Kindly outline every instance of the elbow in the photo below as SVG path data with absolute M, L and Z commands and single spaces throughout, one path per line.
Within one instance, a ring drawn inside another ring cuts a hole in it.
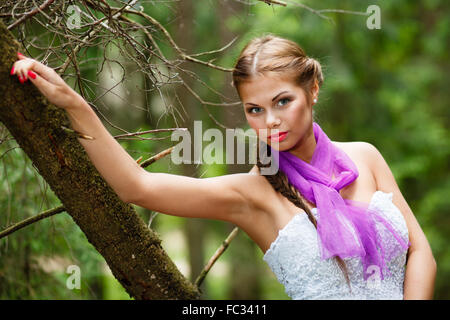
M 127 204 L 132 202 L 133 200 L 132 198 L 131 200 L 130 193 L 128 192 L 117 192 L 116 190 L 116 193 L 119 198 L 122 202 L 127 203 Z
M 132 201 L 127 195 L 118 195 L 121 201 L 122 201 L 127 204 L 133 203 L 133 199 Z
M 121 196 L 118 197 L 125 203 L 128 204 L 132 204 L 139 205 L 139 200 L 136 196 L 136 192 L 133 196 L 129 194 Z
M 132 184 L 134 185 L 130 188 L 129 189 L 128 187 L 126 192 L 117 192 L 116 190 L 116 193 L 121 201 L 122 201 L 128 204 L 130 203 L 134 203 L 136 200 L 136 196 L 132 196 L 137 194 L 135 184 Z
M 120 199 L 124 202 L 128 204 L 138 204 L 139 200 L 139 193 L 137 185 L 133 185 L 132 189 L 131 187 L 129 191 L 129 192 L 118 194 Z
M 137 176 L 137 177 L 131 181 L 125 191 L 118 193 L 117 193 L 120 199 L 124 202 L 128 204 L 128 203 L 135 204 L 139 201 L 141 188 L 141 184 L 139 183 L 141 180 L 142 176 L 138 175 Z

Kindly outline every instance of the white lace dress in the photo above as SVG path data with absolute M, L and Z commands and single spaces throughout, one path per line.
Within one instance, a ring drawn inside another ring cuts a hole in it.
M 266 252 L 263 257 L 279 281 L 284 285 L 286 293 L 293 299 L 321 300 L 326 299 L 350 299 L 354 300 L 363 299 L 403 299 L 403 291 L 406 257 L 407 250 L 386 263 L 392 275 L 380 279 L 378 270 L 368 268 L 369 279 L 363 280 L 363 266 L 359 257 L 344 259 L 348 270 L 351 288 L 347 285 L 344 276 L 335 259 L 322 260 L 320 256 L 316 229 L 304 212 L 295 215 L 279 232 L 278 236 Z M 376 191 L 373 195 L 368 208 L 378 209 L 404 240 L 408 243 L 408 231 L 406 223 L 400 210 L 393 204 L 392 199 L 393 194 L 380 191 Z M 387 250 L 392 250 L 400 244 L 384 229 L 379 227 L 376 221 L 377 229 L 381 232 L 383 244 Z M 318 211 L 315 207 L 311 212 L 318 219 Z

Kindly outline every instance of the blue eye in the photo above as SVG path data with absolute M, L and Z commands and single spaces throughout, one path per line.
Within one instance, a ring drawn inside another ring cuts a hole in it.
M 280 107 L 282 107 L 288 104 L 292 99 L 290 98 L 283 98 L 279 100 L 278 100 L 276 105 Z M 247 112 L 251 114 L 254 114 L 262 112 L 263 108 L 259 107 L 252 107 L 247 109 Z
M 248 111 L 250 113 L 259 113 L 257 112 L 253 112 L 254 109 L 263 109 L 259 107 L 251 107 L 253 108 L 249 108 Z
M 278 105 L 281 106 L 283 106 L 287 104 L 290 100 L 289 98 L 282 98 L 284 99 L 280 99 L 278 102 Z M 286 103 L 280 105 L 281 100 L 282 101 L 286 101 Z

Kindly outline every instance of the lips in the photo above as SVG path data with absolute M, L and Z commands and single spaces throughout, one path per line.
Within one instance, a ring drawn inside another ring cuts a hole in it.
M 271 135 L 268 138 L 272 141 L 276 141 L 280 142 L 286 138 L 288 132 L 279 132 L 279 133 Z

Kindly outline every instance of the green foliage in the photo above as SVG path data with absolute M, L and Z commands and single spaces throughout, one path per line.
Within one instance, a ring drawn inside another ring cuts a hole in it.
M 325 81 L 315 107 L 316 119 L 333 141 L 367 141 L 376 146 L 389 164 L 402 192 L 428 239 L 438 264 L 435 298 L 450 299 L 450 252 L 446 249 L 450 234 L 449 123 L 448 101 L 449 45 L 448 39 L 450 21 L 447 1 L 441 0 L 418 2 L 400 0 L 389 2 L 377 2 L 381 9 L 381 30 L 368 30 L 364 14 L 325 13 L 335 24 L 299 7 L 274 7 L 261 3 L 234 11 L 224 20 L 220 20 L 219 1 L 194 1 L 193 40 L 195 53 L 217 49 L 227 44 L 219 35 L 225 31 L 240 38 L 224 53 L 199 57 L 205 61 L 216 57 L 215 64 L 231 68 L 244 44 L 252 38 L 270 32 L 294 40 L 304 48 L 307 54 L 322 63 Z M 104 269 L 102 257 L 89 245 L 81 231 L 65 212 L 41 221 L 0 240 L 0 299 L 130 299 L 123 289 Z M 14 143 L 1 143 L 0 147 L 0 229 L 59 204 L 57 199 L 20 150 L 16 149 L 1 157 Z M 219 261 L 222 265 L 214 266 L 204 282 L 209 299 L 227 299 L 231 278 L 231 257 L 234 253 L 232 244 Z M 154 129 L 157 122 L 159 127 L 173 127 L 174 123 L 170 116 L 158 117 L 155 104 L 162 104 L 157 92 L 151 92 L 142 103 L 149 108 L 149 118 L 137 124 L 127 120 L 121 108 L 111 112 L 117 125 L 144 130 Z M 264 270 L 261 280 L 261 297 L 267 299 L 286 299 L 285 291 L 263 261 L 261 251 L 255 246 L 257 260 L 252 263 Z M 144 2 L 145 11 L 163 24 L 173 35 L 179 27 L 177 23 L 176 3 Z M 174 144 L 167 139 L 160 141 L 121 141 L 122 146 L 136 159 L 142 155 L 144 160 Z M 194 64 L 184 64 L 210 86 L 220 92 L 229 91 L 229 78 L 222 72 Z M 330 8 L 364 12 L 373 1 L 301 1 L 318 10 Z M 223 222 L 212 221 L 209 225 L 204 256 L 208 259 L 228 233 Z M 164 237 L 182 229 L 184 219 L 159 214 L 151 226 Z M 98 67 L 94 59 L 103 54 L 101 47 L 87 50 L 81 70 L 86 79 L 96 81 Z M 67 264 L 78 264 L 82 271 L 82 290 L 68 290 L 65 285 Z M 188 262 L 187 246 L 171 242 L 169 235 L 162 244 L 181 267 Z M 179 174 L 183 171 L 167 158 L 155 163 L 147 170 Z M 220 101 L 215 93 L 196 82 L 193 88 L 206 101 Z M 206 172 L 204 177 L 226 174 L 226 167 L 201 165 L 199 172 Z M 203 122 L 203 129 L 216 126 L 198 102 L 199 117 Z M 162 36 L 154 37 L 169 59 L 176 56 Z M 214 117 L 223 123 L 228 111 L 221 108 L 208 107 Z M 55 268 L 47 272 L 44 267 L 51 264 L 46 257 L 61 257 Z M 148 222 L 150 211 L 137 208 L 140 215 Z M 137 93 L 138 81 L 130 81 L 130 92 Z M 27 28 L 27 36 L 33 36 L 32 28 Z M 114 134 L 123 133 L 107 127 Z M 89 98 L 96 91 L 88 91 Z M 170 135 L 162 132 L 158 137 Z
M 28 226 L 0 240 L 0 299 L 94 299 L 101 298 L 101 288 L 96 287 L 98 272 L 97 270 L 103 261 L 101 256 L 86 240 L 85 236 L 67 213 L 63 212 Z M 1 230 L 22 220 L 60 205 L 59 201 L 25 155 L 21 149 L 17 148 L 5 153 L 16 144 L 10 141 L 0 144 L 1 159 L 0 164 L 0 187 L 2 191 L 0 195 L 0 226 Z M 81 273 L 81 289 L 67 289 L 66 282 L 70 274 L 66 272 L 68 265 L 76 265 L 80 267 Z

